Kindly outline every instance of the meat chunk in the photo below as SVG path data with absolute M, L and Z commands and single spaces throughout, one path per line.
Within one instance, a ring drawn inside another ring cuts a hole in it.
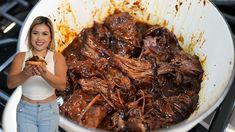
M 136 84 L 136 85 L 143 84 L 151 84 L 153 77 L 153 72 L 151 63 L 147 62 L 148 61 L 144 62 L 137 60 L 133 59 L 129 59 L 121 56 L 116 55 L 111 58 L 111 60 L 113 65 L 119 68 L 122 72 L 126 73 L 129 77 L 133 79 Z
M 104 23 L 108 28 L 110 32 L 110 35 L 108 43 L 115 53 L 116 53 L 123 56 L 127 55 L 131 56 L 132 52 L 135 48 L 140 47 L 141 35 L 138 30 L 136 25 L 136 21 L 134 21 L 134 19 L 129 13 L 123 12 L 116 12 L 115 14 L 110 16 L 106 19 Z

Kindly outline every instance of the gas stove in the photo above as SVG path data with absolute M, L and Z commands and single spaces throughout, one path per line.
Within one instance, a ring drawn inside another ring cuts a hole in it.
M 0 117 L 2 116 L 2 112 L 8 99 L 14 91 L 7 89 L 6 82 L 7 77 L 10 65 L 16 52 L 17 43 L 20 30 L 25 19 L 30 11 L 39 0 L 7 0 L 5 1 L 0 1 Z M 235 99 L 235 81 L 233 81 L 231 88 L 224 100 L 218 108 L 210 115 L 196 126 L 189 131 L 192 132 L 213 132 L 220 131 L 218 132 L 224 131 L 228 132 L 231 131 L 235 131 L 235 109 L 234 105 Z M 233 33 L 234 43 L 235 41 L 235 13 L 234 15 L 235 9 L 235 0 L 214 0 L 212 1 L 224 17 L 230 27 L 231 31 Z M 64 131 L 61 127 L 59 131 Z M 0 123 L 0 129 L 1 127 L 1 121 Z M 0 131 L 1 132 L 1 128 Z

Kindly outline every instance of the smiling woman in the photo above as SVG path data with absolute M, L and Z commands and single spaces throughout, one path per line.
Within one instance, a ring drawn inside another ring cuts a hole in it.
M 37 132 L 54 131 L 58 131 L 59 119 L 59 109 L 56 100 L 55 90 L 63 91 L 65 87 L 66 79 L 66 75 L 67 67 L 63 55 L 57 52 L 54 52 L 54 32 L 53 28 L 52 23 L 49 18 L 41 16 L 35 18 L 30 27 L 28 33 L 28 44 L 29 50 L 25 52 L 21 52 L 17 53 L 12 63 L 7 82 L 8 88 L 14 88 L 22 85 L 22 95 L 16 110 L 17 130 L 19 132 Z M 47 62 L 41 65 L 36 65 L 28 61 L 35 61 L 42 60 Z M 43 56 L 44 60 L 37 56 Z M 31 58 L 30 60 L 27 58 Z

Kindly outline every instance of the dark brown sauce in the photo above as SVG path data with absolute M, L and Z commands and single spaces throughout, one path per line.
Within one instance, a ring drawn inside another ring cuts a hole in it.
M 110 131 L 121 131 L 138 132 L 155 130 L 161 128 L 165 128 L 182 121 L 188 118 L 193 111 L 197 108 L 198 98 L 198 94 L 203 73 L 202 67 L 197 56 L 193 56 L 184 52 L 179 45 L 179 41 L 184 41 L 182 37 L 177 38 L 171 31 L 166 28 L 159 25 L 149 25 L 145 23 L 138 22 L 129 14 L 125 12 L 115 11 L 115 13 L 107 17 L 103 24 L 95 23 L 93 27 L 83 29 L 68 46 L 62 52 L 66 59 L 67 64 L 69 68 L 67 74 L 68 78 L 66 91 L 62 92 L 57 92 L 57 96 L 62 96 L 64 100 L 64 104 L 60 108 L 60 113 L 70 119 L 84 127 L 100 129 Z M 135 6 L 139 5 L 138 1 Z

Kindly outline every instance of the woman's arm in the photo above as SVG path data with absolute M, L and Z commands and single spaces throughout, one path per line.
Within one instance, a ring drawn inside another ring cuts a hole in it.
M 38 68 L 38 71 L 41 76 L 53 87 L 60 91 L 63 91 L 64 90 L 66 86 L 66 83 L 67 79 L 66 81 L 67 67 L 66 62 L 64 57 L 61 53 L 55 52 L 54 56 L 55 70 L 55 74 L 53 74 L 47 70 L 46 71 L 42 69 Z
M 8 77 L 7 78 L 7 85 L 9 89 L 12 89 L 18 87 L 20 85 L 31 76 L 33 75 L 32 70 L 32 66 L 28 65 L 25 66 L 23 70 L 22 71 L 22 66 L 24 59 L 25 53 L 23 52 L 21 52 L 17 54 L 16 55 L 13 61 L 12 62 Z

